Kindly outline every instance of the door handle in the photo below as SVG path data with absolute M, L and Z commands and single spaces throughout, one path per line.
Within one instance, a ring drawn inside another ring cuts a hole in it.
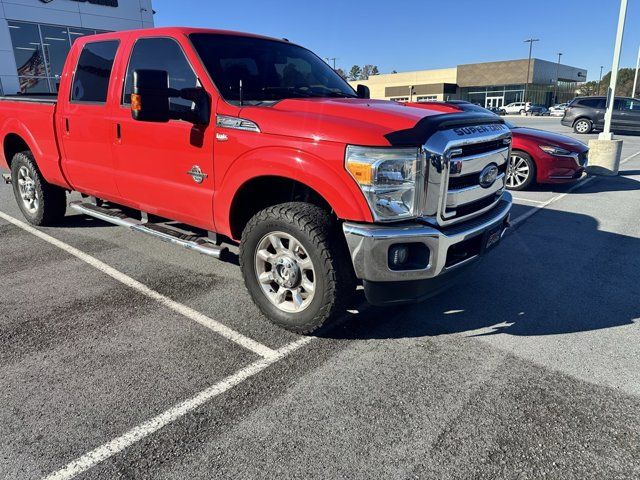
M 69 119 L 67 118 L 64 119 L 65 125 L 65 133 L 68 134 L 70 133 Z
M 116 136 L 117 140 L 121 140 L 121 125 L 122 124 L 118 123 L 116 125 Z

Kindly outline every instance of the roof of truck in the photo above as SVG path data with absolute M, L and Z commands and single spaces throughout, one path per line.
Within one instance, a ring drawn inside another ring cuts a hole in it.
M 125 30 L 113 32 L 102 33 L 85 37 L 81 37 L 79 40 L 90 38 L 117 38 L 132 34 L 138 36 L 154 36 L 163 35 L 167 36 L 188 35 L 195 33 L 205 33 L 222 35 L 245 36 L 245 37 L 258 38 L 275 41 L 290 43 L 288 39 L 270 37 L 251 33 L 228 30 L 187 27 L 159 27 L 152 28 L 129 30 Z

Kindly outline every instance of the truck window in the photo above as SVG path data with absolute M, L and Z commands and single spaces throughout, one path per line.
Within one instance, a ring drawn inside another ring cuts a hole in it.
M 257 105 L 266 102 L 274 102 L 288 98 L 330 97 L 343 98 L 353 98 L 357 96 L 353 89 L 332 69 L 322 60 L 310 51 L 299 46 L 287 42 L 246 36 L 221 34 L 198 33 L 190 35 L 190 39 L 221 94 L 227 101 L 239 103 L 240 99 L 248 104 Z M 242 92 L 239 86 L 242 81 Z
M 105 103 L 107 98 L 109 82 L 115 57 L 119 43 L 118 41 L 103 41 L 99 42 L 86 43 L 82 51 L 76 69 L 74 77 L 71 95 L 71 101 L 78 102 Z
M 175 40 L 168 38 L 143 38 L 136 42 L 132 51 L 128 67 L 123 94 L 122 103 L 127 106 L 130 102 L 132 87 L 133 71 L 137 69 L 143 69 L 164 70 L 168 72 L 169 80 L 169 87 L 175 89 L 190 88 L 198 86 L 198 80 L 181 47 Z M 174 111 L 183 111 L 192 109 L 192 101 L 177 98 L 170 98 L 170 108 Z

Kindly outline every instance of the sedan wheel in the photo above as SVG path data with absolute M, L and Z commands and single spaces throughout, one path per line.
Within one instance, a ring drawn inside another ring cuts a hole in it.
M 535 168 L 531 159 L 527 154 L 519 152 L 512 152 L 507 168 L 506 177 L 506 187 L 510 190 L 522 190 L 529 186 L 533 181 Z
M 581 134 L 585 134 L 589 133 L 592 129 L 592 125 L 590 121 L 588 120 L 583 119 L 577 121 L 574 126 L 574 131 L 577 133 Z

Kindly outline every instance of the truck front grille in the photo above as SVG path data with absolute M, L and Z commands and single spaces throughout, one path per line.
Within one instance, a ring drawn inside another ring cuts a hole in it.
M 477 216 L 492 208 L 500 199 L 505 188 L 506 171 L 510 152 L 511 135 L 509 129 L 505 129 L 497 132 L 479 133 L 472 138 L 458 139 L 459 134 L 445 131 L 439 133 L 439 142 L 444 145 L 442 153 L 430 148 L 429 144 L 425 145 L 427 159 L 427 178 L 423 206 L 423 219 L 444 226 L 460 222 Z M 486 178 L 491 166 L 495 166 L 496 177 L 494 181 L 482 183 Z

